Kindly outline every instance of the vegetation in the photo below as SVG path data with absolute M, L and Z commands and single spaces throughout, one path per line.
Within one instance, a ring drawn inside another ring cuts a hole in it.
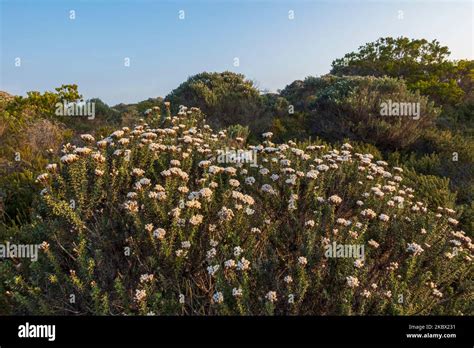
M 64 314 L 277 314 L 464 314 L 473 289 L 469 278 L 472 258 L 470 237 L 457 230 L 456 212 L 446 206 L 431 210 L 420 200 L 414 189 L 404 184 L 403 168 L 391 168 L 383 161 L 372 162 L 373 155 L 358 153 L 347 143 L 337 149 L 321 143 L 289 143 L 278 145 L 271 142 L 271 133 L 264 134 L 266 140 L 259 146 L 245 147 L 240 139 L 229 137 L 224 130 L 216 134 L 205 124 L 198 109 L 184 110 L 179 116 L 162 118 L 160 125 L 139 125 L 132 130 L 123 128 L 96 142 L 92 135 L 83 135 L 85 146 L 64 145 L 62 157 L 36 179 L 43 187 L 38 215 L 23 236 L 33 243 L 41 243 L 42 256 L 35 262 L 5 262 L 3 275 L 16 274 L 4 280 L 13 313 Z M 227 148 L 257 149 L 258 165 L 245 162 L 220 163 L 218 153 Z M 353 258 L 336 256 L 336 245 L 366 245 L 368 250 Z
M 474 184 L 473 95 L 474 61 L 450 61 L 448 48 L 435 41 L 400 38 L 380 38 L 333 62 L 331 74 L 294 81 L 277 93 L 262 93 L 243 75 L 230 72 L 196 74 L 165 97 L 151 98 L 135 104 L 109 106 L 99 99 L 83 100 L 76 85 L 64 85 L 49 93 L 29 92 L 25 98 L 0 92 L 0 243 L 42 244 L 38 262 L 17 258 L 0 259 L 0 314 L 256 314 L 472 314 L 472 238 L 474 234 Z M 56 104 L 94 102 L 94 118 L 58 116 Z M 329 258 L 324 252 L 331 243 L 365 246 L 365 258 Z M 417 107 L 408 115 L 387 116 L 381 109 L 390 102 Z M 258 156 L 256 162 L 228 160 L 221 152 L 242 150 Z

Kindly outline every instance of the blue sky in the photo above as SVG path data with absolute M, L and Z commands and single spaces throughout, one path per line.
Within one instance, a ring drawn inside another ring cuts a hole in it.
M 242 73 L 260 88 L 275 91 L 298 79 L 311 75 L 316 76 L 329 72 L 332 61 L 368 42 L 383 36 L 407 36 L 413 38 L 437 39 L 451 50 L 453 59 L 474 58 L 473 40 L 474 16 L 472 1 L 393 1 L 243 0 L 196 0 L 190 1 L 110 0 L 0 0 L 1 56 L 0 69 L 0 89 L 10 93 L 22 95 L 31 90 L 46 91 L 67 83 L 79 84 L 79 91 L 87 98 L 98 97 L 109 104 L 136 102 L 151 97 L 164 96 L 190 76 L 203 71 L 232 71 Z M 234 57 L 239 57 L 240 66 L 234 67 Z M 21 57 L 21 67 L 15 67 L 15 60 Z M 130 67 L 123 66 L 127 56 L 130 60 Z M 75 11 L 75 20 L 70 19 L 70 10 Z M 294 11 L 294 20 L 289 19 L 289 10 Z M 178 18 L 182 9 L 185 16 L 184 20 Z

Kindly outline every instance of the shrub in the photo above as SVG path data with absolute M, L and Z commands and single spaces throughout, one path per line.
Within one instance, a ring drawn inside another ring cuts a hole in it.
M 254 86 L 253 82 L 245 79 L 243 75 L 230 72 L 216 73 L 209 73 L 205 72 L 191 77 L 168 95 L 165 99 L 170 102 L 174 106 L 173 111 L 177 112 L 179 105 L 188 105 L 200 108 L 205 114 L 210 115 L 208 121 L 211 125 L 219 128 L 223 128 L 237 123 L 238 124 L 248 125 L 252 128 L 253 123 L 257 121 L 258 116 L 262 109 L 262 103 L 259 92 Z
M 200 111 L 183 109 L 178 116 L 162 118 L 160 125 L 141 125 L 116 131 L 97 143 L 89 136 L 82 137 L 89 143 L 81 147 L 67 145 L 63 147 L 64 157 L 37 179 L 44 185 L 35 221 L 17 233 L 18 238 L 41 243 L 42 252 L 37 262 L 7 260 L 1 263 L 4 290 L 8 295 L 0 301 L 14 313 L 47 314 L 298 314 L 302 315 L 401 314 L 471 314 L 467 300 L 472 294 L 472 242 L 456 225 L 456 212 L 446 207 L 429 206 L 421 201 L 413 188 L 404 183 L 402 168 L 391 168 L 383 161 L 374 161 L 372 155 L 358 153 L 347 143 L 336 149 L 318 142 L 273 144 L 270 133 L 264 134 L 265 142 L 249 149 L 258 151 L 258 163 L 216 163 L 216 152 L 230 146 L 226 132 L 215 133 L 205 124 Z M 333 244 L 364 246 L 364 258 L 334 258 L 326 253 Z
M 360 77 L 339 77 L 328 75 L 319 78 L 309 77 L 302 81 L 295 81 L 284 89 L 281 93 L 297 111 L 306 113 L 305 127 L 312 135 L 316 134 L 330 141 L 336 141 L 344 138 L 371 143 L 384 150 L 393 150 L 406 148 L 418 139 L 422 134 L 424 129 L 431 125 L 439 112 L 426 98 L 412 92 L 408 91 L 403 81 L 390 78 Z M 401 103 L 420 103 L 420 118 L 416 120 L 411 117 L 403 116 L 381 116 L 381 104 L 390 101 Z

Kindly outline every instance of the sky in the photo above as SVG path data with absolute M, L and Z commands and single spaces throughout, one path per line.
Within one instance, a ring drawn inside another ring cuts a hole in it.
M 254 82 L 259 89 L 273 91 L 283 88 L 295 80 L 328 73 L 333 60 L 357 49 L 364 44 L 385 36 L 436 39 L 451 49 L 451 59 L 474 59 L 474 12 L 472 0 L 446 1 L 330 0 L 168 0 L 0 0 L 0 90 L 17 95 L 24 95 L 28 91 L 50 91 L 64 84 L 78 83 L 80 93 L 86 98 L 98 97 L 110 105 L 137 102 L 152 97 L 165 96 L 190 76 L 205 71 L 230 71 L 241 73 Z

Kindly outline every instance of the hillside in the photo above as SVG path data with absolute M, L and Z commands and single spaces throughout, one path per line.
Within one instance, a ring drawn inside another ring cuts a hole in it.
M 473 289 L 469 281 L 473 246 L 469 237 L 457 229 L 457 212 L 447 207 L 434 207 L 420 200 L 416 186 L 405 183 L 404 168 L 395 167 L 348 143 L 336 147 L 320 142 L 274 144 L 271 133 L 263 134 L 264 141 L 256 146 L 246 145 L 244 139 L 224 131 L 215 132 L 208 126 L 199 110 L 183 108 L 177 116 L 154 113 L 148 123 L 116 130 L 103 139 L 96 139 L 89 134 L 82 135 L 82 145 L 65 145 L 60 158 L 55 156 L 36 180 L 43 187 L 33 222 L 29 227 L 17 232 L 24 242 L 41 244 L 38 262 L 3 262 L 1 276 L 8 295 L 8 312 L 43 314 L 246 314 L 350 315 L 357 314 L 462 314 L 468 311 L 468 299 Z M 74 294 L 75 301 L 69 302 L 70 294 Z

